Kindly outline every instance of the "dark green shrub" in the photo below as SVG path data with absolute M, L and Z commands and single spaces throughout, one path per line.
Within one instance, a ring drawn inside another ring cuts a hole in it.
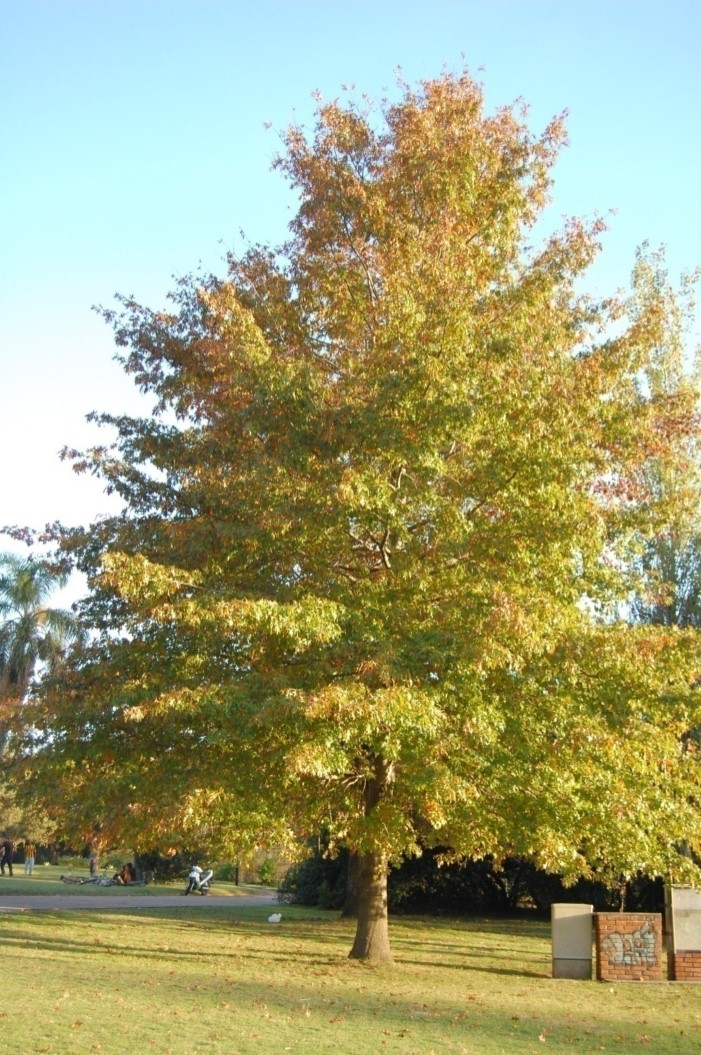
M 139 853 L 135 861 L 136 866 L 143 871 L 152 871 L 156 879 L 161 882 L 178 879 L 185 877 L 194 863 L 204 866 L 204 857 L 197 851 L 183 851 L 168 856 L 156 849 Z
M 340 908 L 344 902 L 348 859 L 347 851 L 343 851 L 335 858 L 326 857 L 317 849 L 310 857 L 289 868 L 278 885 L 277 896 L 280 902 L 307 905 L 315 905 L 326 908 Z
M 235 863 L 229 862 L 224 862 L 226 863 L 217 864 L 214 869 L 214 879 L 220 881 L 235 882 L 237 867 Z
M 597 911 L 619 911 L 623 905 L 629 911 L 663 911 L 663 881 L 641 877 L 624 884 L 609 884 L 599 881 L 581 879 L 572 886 L 565 886 L 562 877 L 538 869 L 527 857 L 509 857 L 497 867 L 492 858 L 442 865 L 437 864 L 441 849 L 425 850 L 421 856 L 407 859 L 399 866 L 390 871 L 388 882 L 388 904 L 392 912 L 512 912 L 529 909 L 545 913 L 556 902 L 592 904 Z M 286 902 L 340 909 L 344 905 L 348 855 L 344 850 L 335 858 L 328 858 L 316 847 L 310 857 L 288 870 L 278 887 L 278 899 Z
M 278 868 L 277 862 L 272 858 L 265 858 L 259 866 L 258 871 L 260 882 L 265 885 L 270 886 L 274 884 L 277 876 Z

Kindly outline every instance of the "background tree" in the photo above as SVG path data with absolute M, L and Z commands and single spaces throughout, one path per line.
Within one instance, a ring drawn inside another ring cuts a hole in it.
M 54 671 L 64 657 L 66 646 L 80 636 L 74 613 L 62 609 L 48 607 L 47 603 L 52 593 L 64 586 L 67 578 L 66 573 L 58 571 L 48 563 L 11 554 L 0 555 L 0 756 L 4 755 L 10 731 L 19 714 L 38 664 L 44 664 L 49 671 Z
M 38 665 L 51 672 L 58 671 L 68 644 L 80 637 L 75 615 L 65 610 L 49 607 L 47 603 L 53 593 L 65 584 L 67 576 L 48 563 L 11 554 L 2 554 L 0 558 L 0 759 L 6 760 L 11 733 L 21 733 L 27 696 Z M 5 775 L 0 787 L 0 810 L 4 828 L 17 842 L 29 838 L 36 842 L 47 842 L 51 833 L 51 823 L 38 801 L 18 802 L 13 784 Z
M 389 959 L 386 907 L 387 862 L 434 844 L 469 857 L 529 854 L 546 867 L 575 876 L 607 861 L 621 873 L 694 870 L 676 849 L 682 838 L 699 845 L 698 766 L 679 738 L 697 718 L 698 634 L 672 627 L 631 627 L 618 616 L 633 587 L 640 546 L 669 520 L 668 498 L 649 481 L 652 459 L 684 473 L 696 425 L 694 395 L 685 389 L 670 399 L 642 382 L 666 325 L 668 303 L 652 283 L 645 304 L 626 320 L 616 301 L 596 302 L 578 292 L 603 226 L 573 220 L 535 249 L 533 228 L 547 204 L 552 166 L 566 138 L 560 118 L 533 136 L 519 107 L 484 113 L 481 89 L 468 75 L 446 75 L 376 107 L 321 102 L 313 137 L 291 128 L 278 163 L 300 202 L 285 245 L 230 258 L 227 278 L 184 279 L 165 312 L 153 312 L 126 298 L 108 317 L 127 370 L 156 403 L 153 418 L 99 417 L 117 432 L 116 444 L 76 456 L 76 468 L 93 471 L 124 499 L 124 514 L 63 535 L 60 543 L 91 583 L 82 614 L 94 634 L 67 674 L 47 686 L 32 715 L 42 735 L 23 764 L 28 794 L 39 794 L 67 833 L 114 832 L 133 845 L 213 839 L 232 848 L 324 832 L 358 856 L 359 918 L 352 956 Z
M 682 627 L 701 627 L 701 482 L 698 475 L 701 468 L 697 438 L 693 436 L 689 442 L 689 456 L 683 470 L 665 463 L 664 459 L 653 459 L 647 469 L 651 487 L 664 498 L 670 509 L 670 515 L 662 530 L 647 541 L 641 559 L 643 585 L 633 604 L 633 616 L 642 621 Z M 701 374 L 701 348 L 694 346 L 695 294 L 700 272 L 683 276 L 681 289 L 674 289 L 670 284 L 663 249 L 652 252 L 646 244 L 639 252 L 633 276 L 632 314 L 639 316 L 651 299 L 663 297 L 666 303 L 665 324 L 661 332 L 659 344 L 645 372 L 645 381 L 653 395 L 672 401 L 698 391 Z

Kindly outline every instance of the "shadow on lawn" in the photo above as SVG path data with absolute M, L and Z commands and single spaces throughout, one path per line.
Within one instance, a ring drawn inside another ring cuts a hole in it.
M 175 936 L 151 947 L 122 943 L 116 930 L 127 911 L 105 915 L 81 909 L 80 918 L 89 930 L 83 938 L 65 938 L 58 932 L 47 937 L 40 926 L 33 936 L 30 927 L 7 925 L 2 927 L 5 946 L 20 945 L 54 953 L 78 954 L 88 959 L 104 956 L 178 964 L 196 957 L 199 963 L 255 961 L 288 964 L 291 970 L 300 965 L 338 965 L 346 960 L 351 937 L 352 923 L 335 919 L 301 917 L 276 925 L 267 924 L 267 910 L 250 908 L 245 919 L 220 911 L 208 918 L 174 918 L 172 913 L 140 911 L 138 922 L 166 920 Z M 392 939 L 397 964 L 422 968 L 532 978 L 549 977 L 543 956 L 534 953 L 534 960 L 544 961 L 543 969 L 513 965 L 514 957 L 507 943 L 486 947 L 470 945 L 469 938 L 475 932 L 463 931 L 465 942 L 453 931 L 447 941 L 415 939 L 404 926 Z M 197 942 L 198 931 L 206 944 L 212 932 L 222 933 L 222 926 L 233 943 L 230 948 L 207 948 L 177 947 L 167 943 L 177 941 L 178 930 L 187 931 L 190 945 Z M 62 921 L 62 912 L 42 914 L 44 920 Z M 277 933 L 283 945 L 278 949 L 270 946 L 270 940 Z M 492 961 L 496 957 L 508 962 L 503 965 Z M 103 936 L 95 936 L 96 926 Z
M 482 965 L 470 963 L 473 954 L 469 951 L 461 963 L 453 963 L 437 960 L 433 957 L 428 964 L 426 960 L 401 957 L 402 965 L 427 966 L 439 968 L 443 970 L 450 970 L 465 971 L 480 974 L 544 979 L 549 977 L 549 973 L 545 970 L 534 970 L 523 967 L 513 968 L 508 968 L 491 965 Z
M 434 931 L 447 931 L 449 936 L 455 937 L 456 933 L 485 934 L 494 940 L 502 936 L 508 940 L 525 938 L 546 939 L 549 935 L 549 920 L 517 917 L 492 918 L 474 917 L 469 915 L 445 917 L 414 915 L 395 915 L 390 917 L 390 927 L 396 932 L 400 932 L 405 923 L 408 930 L 414 924 L 430 926 Z
M 165 938 L 162 944 L 147 947 L 125 943 L 114 933 L 119 917 L 113 912 L 107 917 L 81 909 L 80 918 L 91 931 L 83 938 L 65 938 L 58 932 L 46 937 L 43 926 L 33 933 L 30 928 L 5 924 L 2 929 L 3 945 L 9 947 L 14 945 L 57 953 L 79 954 L 84 959 L 104 956 L 125 957 L 149 961 L 192 961 L 194 956 L 198 962 L 250 959 L 286 962 L 292 967 L 301 961 L 324 964 L 338 958 L 330 957 L 328 961 L 319 952 L 319 945 L 338 947 L 343 939 L 337 934 L 290 932 L 290 928 L 274 927 L 288 941 L 296 941 L 295 948 L 279 951 L 256 947 L 255 941 L 267 942 L 272 930 L 265 917 L 249 920 L 225 919 L 229 929 L 228 935 L 235 942 L 230 949 L 182 948 L 169 946 Z M 222 920 L 212 921 L 186 919 L 174 921 L 171 916 L 169 921 L 176 932 L 181 929 L 189 931 L 191 942 L 197 941 L 193 931 L 200 931 L 206 939 L 207 931 L 222 932 Z M 42 922 L 61 921 L 64 917 L 63 909 L 60 913 L 42 912 Z M 314 943 L 316 949 L 303 950 L 298 944 L 307 940 Z M 105 937 L 95 935 L 96 924 L 102 930 Z M 139 922 L 146 922 L 149 917 L 140 912 Z M 163 917 L 159 915 L 157 921 L 162 923 Z
M 21 942 L 27 952 L 37 948 L 75 957 L 66 974 L 74 987 L 89 985 L 89 993 L 101 991 L 100 1016 L 114 1008 L 156 1000 L 163 1016 L 201 1015 L 203 1007 L 238 1007 L 261 1032 L 263 1051 L 279 1051 L 303 1037 L 313 1051 L 319 1030 L 370 1029 L 379 1038 L 377 1046 L 355 1049 L 377 1051 L 391 1037 L 402 1038 L 401 1048 L 392 1040 L 391 1051 L 470 1050 L 528 1052 L 544 1050 L 534 1039 L 547 1032 L 548 1049 L 558 1054 L 567 1051 L 588 1052 L 610 1046 L 613 1029 L 629 1034 L 621 1051 L 629 1055 L 639 1049 L 637 1024 L 630 1021 L 615 1024 L 618 996 L 597 991 L 598 1019 L 592 1021 L 571 991 L 568 999 L 561 992 L 556 1005 L 543 1006 L 545 979 L 529 977 L 523 988 L 487 979 L 473 986 L 475 974 L 465 974 L 466 986 L 456 977 L 440 976 L 446 964 L 402 959 L 394 973 L 346 959 L 339 947 L 328 965 L 319 953 L 319 933 L 287 933 L 285 956 L 266 955 L 253 924 L 235 927 L 231 936 L 242 943 L 229 954 L 177 948 L 124 949 L 110 930 L 110 920 L 98 916 L 80 940 L 50 939 L 41 927 L 12 925 L 4 934 L 14 948 Z M 645 1039 L 650 1051 L 672 1051 L 666 1044 L 667 1024 L 645 1026 Z M 211 928 L 187 922 L 162 935 L 164 943 L 177 942 L 182 925 L 200 932 L 205 940 Z M 338 946 L 348 938 L 348 928 L 332 927 L 327 939 Z M 527 975 L 531 972 L 485 968 L 485 974 Z M 103 955 L 104 966 L 96 973 L 94 952 Z M 276 959 L 285 960 L 285 968 L 265 968 Z M 140 959 L 123 966 L 119 953 Z M 220 965 L 218 972 L 210 960 L 210 954 Z M 29 962 L 33 972 L 43 966 Z M 95 945 L 102 932 L 107 940 Z M 308 940 L 310 953 L 301 953 Z M 116 954 L 113 963 L 104 953 Z M 463 970 L 476 970 L 467 962 Z
M 475 947 L 467 941 L 463 944 L 453 941 L 448 947 L 438 942 L 428 942 L 417 939 L 397 938 L 392 943 L 397 961 L 403 964 L 424 966 L 428 963 L 441 969 L 473 972 L 487 974 L 536 978 L 549 977 L 549 959 L 538 950 L 534 950 L 529 966 L 511 966 L 515 961 L 522 964 L 522 952 L 517 956 L 512 949 L 504 946 Z

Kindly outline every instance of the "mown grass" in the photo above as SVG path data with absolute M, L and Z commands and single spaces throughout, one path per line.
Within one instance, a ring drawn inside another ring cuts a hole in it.
M 284 907 L 282 924 L 268 924 L 269 909 L 248 907 L 232 900 L 231 908 L 103 910 L 10 913 L 0 916 L 4 969 L 0 998 L 3 1055 L 66 1055 L 134 1053 L 240 1055 L 309 1051 L 319 1055 L 396 1055 L 558 1055 L 607 1051 L 623 1055 L 686 1055 L 701 1050 L 701 987 L 666 984 L 611 984 L 551 980 L 548 924 L 531 921 L 400 919 L 392 923 L 395 964 L 376 967 L 346 959 L 353 927 L 331 914 Z

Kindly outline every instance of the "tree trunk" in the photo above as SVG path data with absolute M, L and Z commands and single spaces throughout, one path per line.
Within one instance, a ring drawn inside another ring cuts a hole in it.
M 0 691 L 0 761 L 4 761 L 6 757 L 8 744 L 10 740 L 14 725 L 21 706 L 22 696 L 18 694 L 15 686 L 11 684 L 11 692 L 6 687 Z
M 388 863 L 386 854 L 378 849 L 357 854 L 357 905 L 358 919 L 354 943 L 349 957 L 372 960 L 376 962 L 391 962 L 392 958 L 389 941 L 387 905 L 387 885 Z M 393 779 L 393 766 L 387 763 L 381 755 L 373 759 L 373 776 L 366 781 L 364 797 L 364 811 L 366 818 L 374 811 L 382 799 Z
M 345 898 L 341 913 L 341 918 L 353 919 L 357 919 L 359 906 L 359 855 L 354 851 L 348 851 L 348 863 Z
M 354 943 L 349 958 L 368 959 L 377 962 L 392 962 L 392 956 L 389 941 L 387 903 L 387 861 L 384 855 L 378 853 L 358 854 L 357 878 L 358 882 L 358 919 Z

